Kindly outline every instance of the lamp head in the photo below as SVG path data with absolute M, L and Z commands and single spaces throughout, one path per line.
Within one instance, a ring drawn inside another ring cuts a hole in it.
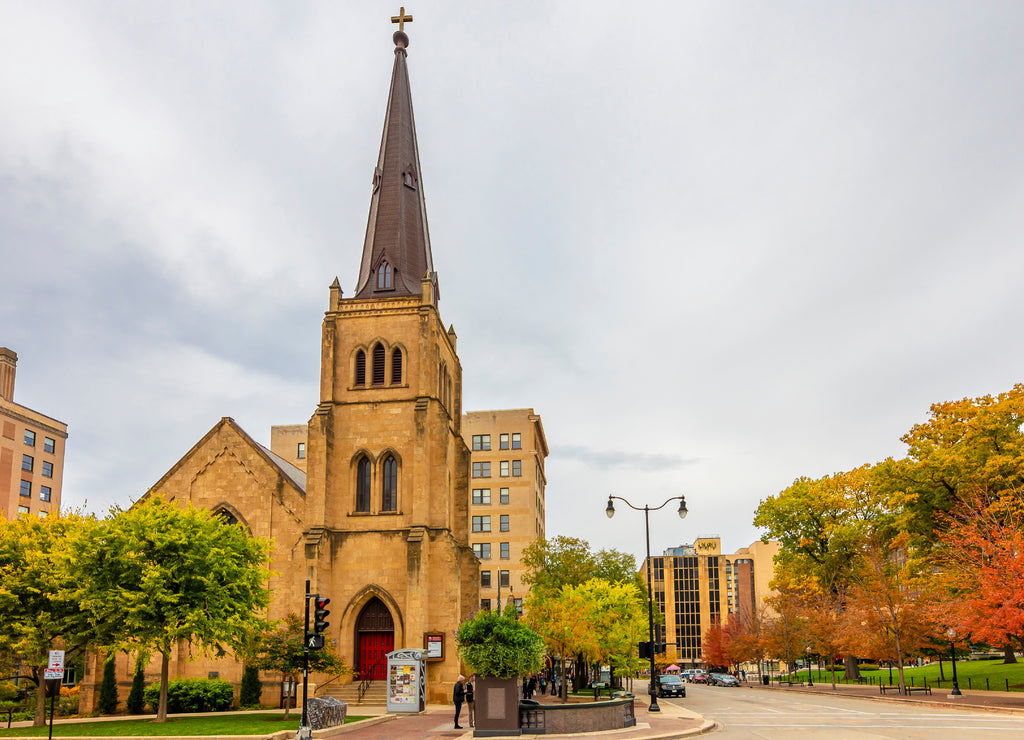
M 680 496 L 680 504 L 677 513 L 680 519 L 685 519 L 688 513 L 684 496 Z
M 947 634 L 950 640 L 953 641 L 955 637 L 955 629 L 952 628 L 948 629 Z
M 615 512 L 613 502 L 611 496 L 609 496 L 608 503 L 605 511 L 606 515 L 609 519 L 613 517 Z

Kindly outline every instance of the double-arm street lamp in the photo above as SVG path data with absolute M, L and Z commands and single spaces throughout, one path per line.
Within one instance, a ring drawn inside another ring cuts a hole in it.
M 645 515 L 645 524 L 647 563 L 647 579 L 649 602 L 650 688 L 649 686 L 650 700 L 649 711 L 654 712 L 660 711 L 657 701 L 657 684 L 655 660 L 655 645 L 653 611 L 652 568 L 650 548 L 649 521 L 649 512 L 662 509 L 670 502 L 676 500 L 680 501 L 677 513 L 681 519 L 685 518 L 688 512 L 684 496 L 673 496 L 659 506 L 655 507 L 644 506 L 639 508 L 620 496 L 609 495 L 606 511 L 607 518 L 612 518 L 615 513 L 613 499 L 621 501 L 634 510 L 643 511 Z

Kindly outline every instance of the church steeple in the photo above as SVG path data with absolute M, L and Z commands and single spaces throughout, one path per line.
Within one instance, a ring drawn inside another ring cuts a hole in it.
M 404 23 L 413 21 L 403 10 L 391 20 L 400 26 L 394 34 L 395 58 L 379 156 L 373 173 L 371 203 L 355 298 L 376 298 L 398 296 L 422 295 L 424 278 L 434 284 L 433 301 L 437 301 L 438 291 L 433 266 L 406 58 L 409 39 L 403 29 Z

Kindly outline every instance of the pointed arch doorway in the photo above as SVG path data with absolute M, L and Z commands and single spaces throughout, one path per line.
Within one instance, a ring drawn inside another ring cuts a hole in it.
M 361 609 L 356 625 L 356 636 L 359 673 L 362 679 L 384 680 L 386 676 L 387 653 L 394 651 L 394 622 L 391 614 L 384 603 L 375 596 Z

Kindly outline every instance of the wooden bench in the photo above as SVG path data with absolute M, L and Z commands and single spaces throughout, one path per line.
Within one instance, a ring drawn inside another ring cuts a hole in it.
M 879 685 L 880 694 L 884 694 L 891 690 L 896 690 L 899 694 L 899 685 Z
M 784 684 L 790 686 L 803 686 L 805 682 L 797 681 L 785 680 L 780 680 L 779 683 L 780 685 Z
M 913 686 L 909 686 L 904 688 L 908 695 L 914 692 L 923 692 L 927 695 L 932 695 L 931 687 L 926 686 L 918 687 Z
M 863 676 L 858 676 L 856 680 L 858 684 L 865 684 L 869 683 L 869 679 L 867 677 Z

